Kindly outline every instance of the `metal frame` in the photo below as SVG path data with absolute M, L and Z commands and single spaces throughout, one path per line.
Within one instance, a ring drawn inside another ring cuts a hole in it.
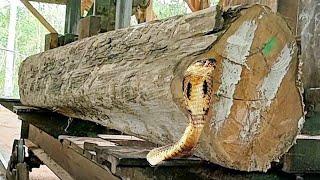
M 307 173 L 320 173 L 319 167 L 317 163 L 319 159 L 314 151 L 309 151 L 308 148 L 314 145 L 320 148 L 319 138 L 316 142 L 313 138 L 301 136 L 297 139 L 298 143 L 284 156 L 284 160 L 279 163 L 276 163 L 268 173 L 260 173 L 256 172 L 250 173 L 241 172 L 228 169 L 208 163 L 196 157 L 177 159 L 165 162 L 161 165 L 156 167 L 151 167 L 146 160 L 145 157 L 148 151 L 156 146 L 152 143 L 130 136 L 122 136 L 121 132 L 115 131 L 88 121 L 72 120 L 71 125 L 69 118 L 54 112 L 42 109 L 32 107 L 22 106 L 18 100 L 6 100 L 0 99 L 0 103 L 17 114 L 22 121 L 21 136 L 29 150 L 30 157 L 26 157 L 22 164 L 18 163 L 11 165 L 17 171 L 26 172 L 25 169 L 30 169 L 38 167 L 40 162 L 46 164 L 60 179 L 145 179 L 157 177 L 167 179 L 175 179 L 220 178 L 222 177 L 227 179 L 250 178 L 276 179 L 289 178 L 293 178 L 297 175 L 311 176 Z M 316 178 L 319 174 L 310 174 Z M 69 125 L 68 129 L 64 129 Z M 303 142 L 307 140 L 307 144 Z

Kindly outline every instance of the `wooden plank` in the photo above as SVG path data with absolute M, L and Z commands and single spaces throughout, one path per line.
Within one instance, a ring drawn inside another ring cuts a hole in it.
M 133 136 L 123 135 L 114 135 L 98 134 L 98 138 L 99 137 L 103 139 L 110 140 L 108 141 L 114 142 L 122 146 L 137 146 L 152 147 L 156 147 L 156 145 L 155 144 L 144 140 Z
M 145 140 L 138 138 L 134 136 L 126 135 L 114 135 L 102 134 L 98 134 L 97 136 L 103 139 L 110 140 L 126 140 L 141 141 L 145 141 Z
M 56 34 L 58 33 L 48 21 L 46 21 L 46 20 L 32 5 L 28 0 L 21 0 L 21 1 L 25 6 L 39 21 L 50 33 L 56 33 Z
M 86 137 L 82 137 L 68 136 L 62 135 L 57 139 L 63 140 L 67 140 L 79 146 L 83 149 L 84 147 L 84 143 L 87 142 L 96 144 L 98 146 L 117 146 L 117 144 L 100 138 Z
M 40 108 L 28 106 L 19 105 L 21 106 L 13 106 L 13 112 L 17 114 L 24 113 L 45 113 L 50 111 L 42 108 Z
M 67 4 L 67 1 L 69 0 L 28 0 L 31 1 L 43 3 L 55 4 L 59 4 L 63 5 Z
M 141 167 L 150 167 L 150 166 L 146 159 L 146 155 L 149 151 L 151 147 L 135 146 L 116 146 L 112 147 L 97 147 L 95 148 L 96 156 L 96 161 L 103 164 L 110 163 L 111 165 L 111 172 L 116 173 L 118 167 L 120 166 L 131 167 L 133 168 L 138 166 Z M 176 168 L 183 166 L 189 166 L 187 167 L 198 165 L 200 165 L 204 163 L 200 158 L 194 157 L 190 157 L 188 158 L 178 158 L 171 161 L 166 161 L 160 164 L 157 168 L 165 166 L 168 166 Z
M 75 179 L 85 180 L 90 179 L 94 180 L 97 179 L 101 180 L 110 179 L 110 180 L 114 179 L 118 179 L 117 177 L 113 176 L 111 172 L 109 172 L 106 168 L 99 165 L 95 163 L 83 156 L 73 150 L 73 149 L 66 147 L 57 140 L 46 133 L 38 129 L 32 125 L 30 125 L 29 132 L 29 140 L 33 143 L 39 146 L 50 157 L 57 163 L 65 170 Z

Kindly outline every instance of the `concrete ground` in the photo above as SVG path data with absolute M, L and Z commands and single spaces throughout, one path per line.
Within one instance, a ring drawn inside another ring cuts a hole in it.
M 19 120 L 18 119 L 17 115 L 8 110 L 2 106 L 0 104 L 0 161 L 4 162 L 5 165 L 9 160 L 11 153 L 13 140 L 19 138 L 20 136 L 20 131 L 21 121 Z M 37 169 L 33 169 L 33 170 L 30 174 L 30 180 L 58 180 L 59 178 L 54 175 L 53 172 L 51 172 L 49 168 L 45 166 L 41 166 L 41 167 Z M 0 180 L 4 179 L 5 170 L 3 168 L 0 163 Z

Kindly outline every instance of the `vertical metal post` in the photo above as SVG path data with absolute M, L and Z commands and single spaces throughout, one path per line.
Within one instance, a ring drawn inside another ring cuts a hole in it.
M 130 26 L 130 22 L 132 11 L 132 0 L 117 0 L 116 3 L 116 16 L 115 29 L 119 29 L 124 28 Z
M 65 27 L 65 34 L 76 34 L 77 30 L 77 25 L 81 15 L 81 1 L 79 0 L 69 0 L 67 1 L 66 10 Z

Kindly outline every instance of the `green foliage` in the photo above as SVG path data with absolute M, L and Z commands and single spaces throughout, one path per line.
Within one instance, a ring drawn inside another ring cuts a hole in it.
M 14 75 L 13 79 L 14 83 L 14 90 L 13 94 L 14 98 L 19 98 L 18 77 L 18 72 L 20 63 L 27 57 L 31 55 L 36 54 L 44 50 L 44 44 L 45 34 L 48 34 L 48 32 L 32 14 L 19 2 L 17 10 L 17 21 L 16 26 L 15 47 L 14 70 Z M 8 30 L 9 19 L 10 17 L 9 6 L 4 8 L 0 9 L 0 49 L 0 69 L 0 96 L 2 96 L 5 76 L 5 57 L 6 53 L 5 49 L 7 44 Z M 64 28 L 65 10 L 65 6 L 48 4 L 40 3 L 32 3 L 34 6 L 46 19 L 59 33 L 63 33 Z
M 158 19 L 162 19 L 178 15 L 185 14 L 187 13 L 187 7 L 185 2 L 181 0 L 171 0 L 170 2 L 167 0 L 168 1 L 162 0 L 154 0 L 153 3 L 153 8 L 156 14 Z
M 2 50 L 5 46 L 6 48 L 8 33 L 9 15 L 9 7 L 5 7 L 5 8 L 0 9 L 0 47 Z M 0 51 L 0 92 L 2 95 L 3 86 L 4 88 L 5 70 L 5 55 L 6 55 L 5 51 L 1 50 Z

